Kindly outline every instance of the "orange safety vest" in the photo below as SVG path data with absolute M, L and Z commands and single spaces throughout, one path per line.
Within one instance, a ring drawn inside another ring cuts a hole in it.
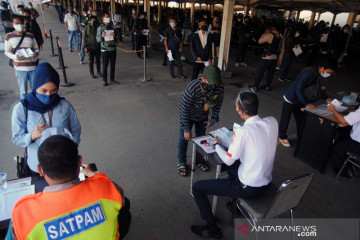
M 19 240 L 28 239 L 32 239 L 36 240 L 45 239 L 53 240 L 58 239 L 119 239 L 118 224 L 118 215 L 122 205 L 122 198 L 117 188 L 105 174 L 99 173 L 89 178 L 77 185 L 67 190 L 56 192 L 45 192 L 26 196 L 20 199 L 15 205 L 12 212 L 12 218 L 14 230 L 16 235 Z

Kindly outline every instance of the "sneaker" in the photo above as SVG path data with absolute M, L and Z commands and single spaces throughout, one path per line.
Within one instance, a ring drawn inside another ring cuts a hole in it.
M 218 239 L 222 238 L 222 233 L 220 228 L 218 228 L 215 230 L 209 229 L 211 228 L 207 225 L 203 226 L 191 226 L 191 231 L 195 234 L 205 238 L 214 238 Z
M 104 81 L 103 86 L 108 86 L 109 85 L 106 81 L 105 83 Z
M 179 78 L 184 79 L 188 78 L 187 77 L 182 75 L 180 76 L 179 77 Z
M 284 146 L 287 147 L 291 147 L 291 146 L 288 140 L 287 139 L 283 139 L 279 138 L 279 142 Z
M 238 67 L 241 65 L 238 63 L 236 63 L 235 66 Z
M 80 64 L 84 64 L 84 61 L 80 61 Z
M 95 78 L 97 77 L 92 73 L 91 72 L 90 77 L 94 79 Z
M 120 84 L 121 83 L 115 80 L 111 80 L 110 83 Z
M 280 70 L 280 66 L 279 68 L 278 66 L 274 69 L 279 70 Z
M 279 77 L 279 81 L 284 82 L 286 80 L 282 77 Z
M 97 72 L 97 77 L 102 77 L 103 75 L 99 72 Z
M 245 67 L 248 66 L 245 62 L 241 62 L 243 63 L 240 63 L 240 65 Z
M 173 75 L 170 75 L 170 78 L 175 78 L 177 76 Z

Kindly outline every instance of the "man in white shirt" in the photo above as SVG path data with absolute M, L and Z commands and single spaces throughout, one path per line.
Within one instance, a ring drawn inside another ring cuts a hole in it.
M 70 52 L 73 52 L 72 47 L 72 40 L 74 36 L 75 38 L 75 50 L 79 50 L 78 41 L 79 28 L 78 25 L 78 15 L 75 13 L 74 12 L 72 7 L 69 7 L 68 9 L 68 13 L 65 15 L 64 20 L 66 31 L 68 35 L 68 40 L 69 48 Z
M 345 152 L 351 152 L 360 155 L 360 107 L 354 112 L 352 112 L 345 116 L 335 110 L 335 108 L 331 103 L 328 108 L 334 115 L 341 125 L 345 126 L 349 125 L 353 127 L 350 133 L 350 138 L 346 139 L 343 139 L 336 141 L 333 147 L 331 157 L 334 166 L 334 170 L 337 174 L 344 162 L 347 156 Z M 352 178 L 354 174 L 355 169 L 350 166 L 346 166 L 341 175 L 348 178 Z M 327 102 L 331 102 L 331 99 L 328 99 Z
M 272 172 L 277 143 L 278 131 L 278 123 L 274 117 L 261 118 L 257 115 L 259 103 L 258 97 L 253 93 L 249 91 L 241 91 L 238 96 L 236 102 L 236 110 L 239 115 L 245 122 L 243 126 L 234 130 L 234 136 L 230 145 L 228 151 L 224 150 L 219 139 L 214 138 L 213 145 L 217 153 L 224 163 L 229 166 L 233 165 L 228 171 L 229 179 L 200 180 L 193 184 L 193 195 L 202 217 L 207 222 L 207 226 L 192 226 L 191 229 L 195 234 L 205 237 L 219 238 L 222 236 L 221 229 L 217 226 L 215 218 L 211 210 L 211 206 L 207 196 L 208 195 L 226 196 L 236 198 L 240 197 L 245 198 L 250 198 L 255 196 L 263 190 L 272 180 Z M 240 161 L 240 165 L 233 164 L 238 160 Z

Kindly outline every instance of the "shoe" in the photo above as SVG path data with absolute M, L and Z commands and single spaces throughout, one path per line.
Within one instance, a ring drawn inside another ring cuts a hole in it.
M 180 76 L 179 77 L 179 78 L 184 79 L 188 78 L 187 77 L 182 75 Z
M 92 73 L 91 72 L 90 77 L 94 79 L 95 78 L 97 77 Z
M 234 200 L 232 201 L 227 203 L 226 206 L 228 210 L 229 210 L 231 214 L 237 217 L 242 216 L 241 212 L 240 211 L 237 207 Z
M 80 64 L 84 64 L 84 61 L 80 61 Z
M 111 80 L 110 83 L 120 84 L 121 83 L 115 80 Z
M 73 50 L 70 50 L 70 52 L 73 52 Z
M 243 63 L 240 63 L 240 65 L 245 67 L 248 66 L 245 62 L 241 62 Z
M 236 62 L 235 67 L 239 67 L 240 65 L 241 64 L 237 63 Z
M 170 78 L 175 78 L 175 75 L 170 75 Z
M 167 66 L 167 63 L 163 63 L 162 66 Z
M 279 68 L 277 65 L 276 70 L 280 70 L 280 66 Z
M 108 86 L 109 85 L 106 81 L 105 83 L 104 81 L 103 86 Z
M 279 142 L 284 146 L 287 147 L 291 147 L 291 146 L 288 140 L 287 139 L 283 139 L 279 138 Z
M 282 77 L 279 77 L 279 81 L 284 82 L 286 80 Z
M 205 238 L 214 238 L 218 239 L 222 238 L 222 233 L 220 228 L 218 228 L 215 230 L 209 229 L 211 228 L 207 225 L 203 226 L 191 226 L 191 231 L 195 234 Z
M 103 75 L 99 72 L 97 72 L 97 77 L 102 77 Z
M 258 91 L 258 87 L 254 85 L 250 85 L 248 86 L 250 90 L 254 92 Z

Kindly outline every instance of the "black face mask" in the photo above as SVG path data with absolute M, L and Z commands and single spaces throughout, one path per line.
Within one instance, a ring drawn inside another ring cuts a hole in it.
M 202 25 L 200 29 L 206 31 L 208 30 L 208 26 L 206 25 Z

